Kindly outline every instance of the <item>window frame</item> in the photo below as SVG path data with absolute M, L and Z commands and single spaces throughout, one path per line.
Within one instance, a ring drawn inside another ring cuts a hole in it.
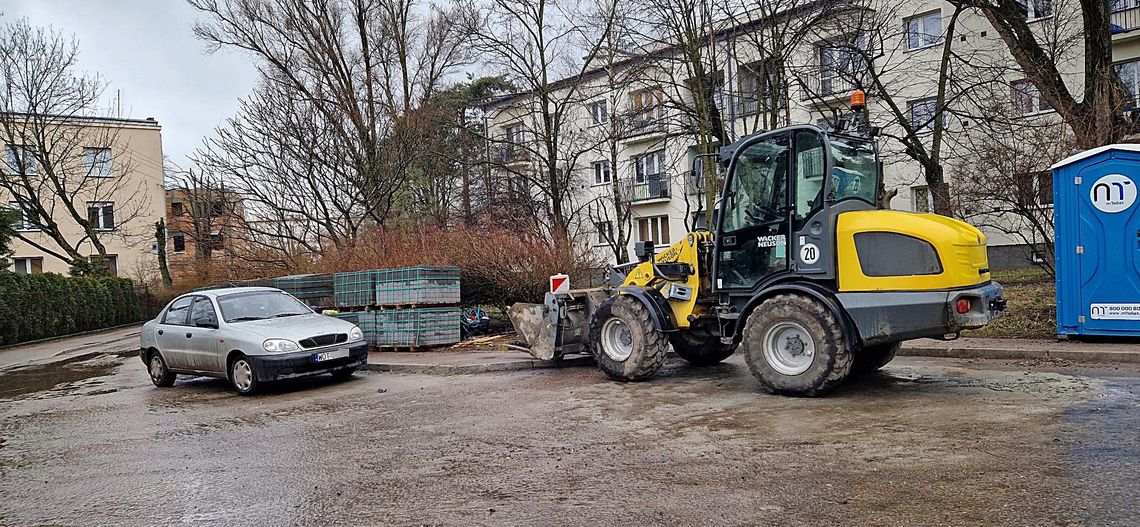
M 919 13 L 903 19 L 905 44 L 906 51 L 916 51 L 936 46 L 942 43 L 946 32 L 942 26 L 943 17 L 940 8 L 922 13 Z M 931 19 L 938 19 L 939 33 L 931 42 L 930 35 L 926 33 L 926 22 Z M 916 34 L 919 38 L 919 45 L 915 46 L 910 45 L 912 36 L 911 27 L 912 22 L 918 22 L 920 26 L 919 28 L 921 32 Z
M 871 65 L 862 55 L 850 48 L 869 49 L 868 37 L 861 33 L 848 33 L 817 43 L 815 53 L 818 64 L 819 95 L 824 97 L 838 95 L 842 95 L 842 90 L 836 89 L 835 82 L 854 84 L 849 80 L 843 78 L 842 73 L 853 74 L 869 70 Z M 824 90 L 824 79 L 833 84 L 828 90 Z M 827 54 L 830 52 L 841 54 L 844 60 L 836 60 L 837 56 Z M 824 56 L 829 56 L 830 66 L 825 66 Z M 842 69 L 840 65 L 850 66 L 850 69 Z M 861 64 L 857 70 L 854 66 L 857 62 Z M 825 77 L 825 71 L 832 73 Z
M 90 222 L 91 216 L 91 211 L 96 209 L 100 212 L 96 215 L 97 221 L 94 230 L 102 232 L 108 232 L 115 231 L 119 225 L 115 216 L 115 202 L 111 201 L 92 201 L 87 203 L 88 219 Z M 111 211 L 111 225 L 106 227 L 105 220 L 107 216 L 105 211 L 109 207 Z
M 593 125 L 602 125 L 608 123 L 610 120 L 609 101 L 606 99 L 600 99 L 589 104 L 588 109 Z M 599 116 L 599 109 L 603 110 Z
M 668 215 L 655 215 L 637 218 L 638 224 L 638 242 L 652 241 L 655 247 L 666 247 L 671 245 L 671 235 Z M 648 236 L 648 241 L 642 234 L 642 222 L 645 222 L 646 227 L 645 232 Z
M 937 97 L 928 97 L 907 101 L 907 107 L 908 119 L 912 128 L 914 128 L 917 134 L 933 133 L 936 121 L 941 120 L 945 125 L 945 114 L 940 112 L 937 102 Z M 915 119 L 914 109 L 928 104 L 931 106 L 931 112 L 925 124 L 920 125 Z
M 1034 22 L 1051 18 L 1055 15 L 1055 8 L 1053 0 L 1024 0 L 1024 4 L 1022 0 L 1014 0 L 1017 4 L 1025 9 L 1026 22 Z M 1037 2 L 1048 2 L 1048 12 L 1043 15 L 1037 13 Z
M 38 232 L 43 231 L 41 227 L 35 224 L 30 218 L 30 212 L 22 206 L 16 201 L 9 201 L 9 208 L 14 212 L 20 213 L 19 226 L 13 226 L 13 230 L 17 232 Z
M 114 177 L 113 170 L 113 161 L 112 152 L 110 147 L 83 147 L 84 166 L 88 177 L 106 178 L 110 178 Z M 95 161 L 95 155 L 105 152 L 107 158 L 105 162 Z M 105 170 L 95 172 L 95 163 L 99 163 L 105 166 Z M 94 153 L 94 155 L 88 155 Z
M 633 156 L 634 174 L 634 182 L 637 184 L 643 184 L 649 181 L 650 176 L 660 176 L 665 174 L 666 170 L 665 166 L 667 162 L 665 148 L 649 151 Z M 655 159 L 656 171 L 652 172 L 648 171 L 648 159 Z
M 1057 111 L 1050 106 L 1046 108 L 1042 105 L 1046 104 L 1040 91 L 1037 86 L 1027 79 L 1019 79 L 1010 82 L 1011 98 L 1011 103 L 1018 117 L 1026 117 L 1040 115 Z M 1018 100 L 1018 96 L 1028 97 L 1032 108 L 1028 111 L 1024 111 Z M 1018 86 L 1025 86 L 1028 91 L 1019 91 Z
M 600 222 L 594 222 L 595 231 L 597 236 L 596 235 L 595 246 L 608 246 L 613 239 L 613 221 L 602 221 Z
M 594 179 L 592 186 L 599 186 L 612 183 L 612 168 L 609 160 L 599 160 L 592 164 Z
M 196 300 L 201 295 L 185 295 L 187 296 L 180 297 L 172 301 L 163 312 L 162 317 L 158 324 L 164 325 L 184 327 L 189 325 L 190 314 L 192 307 Z M 171 310 L 174 309 L 176 303 L 182 301 L 187 299 L 188 303 L 185 309 L 185 319 L 182 324 L 168 321 Z
M 23 153 L 23 160 L 25 167 L 24 175 L 29 176 L 39 176 L 39 164 L 37 159 L 34 145 L 28 145 L 6 144 L 4 152 L 4 168 L 9 175 L 20 175 L 19 168 L 15 161 L 15 154 L 17 150 Z
M 11 258 L 12 262 L 12 272 L 16 274 L 43 274 L 43 269 L 44 257 L 40 256 L 27 256 L 25 257 L 17 256 Z M 34 264 L 38 262 L 38 271 L 35 270 L 37 266 Z M 20 263 L 24 263 L 26 265 L 21 266 Z M 19 270 L 23 267 L 24 270 Z
M 928 185 L 911 186 L 911 207 L 913 212 L 929 214 L 933 211 L 933 198 Z M 921 208 L 917 205 L 921 201 L 923 206 Z

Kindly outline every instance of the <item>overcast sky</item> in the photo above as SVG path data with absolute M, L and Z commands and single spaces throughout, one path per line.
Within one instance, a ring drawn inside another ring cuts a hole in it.
M 162 127 L 164 155 L 174 162 L 185 165 L 185 159 L 213 129 L 235 113 L 239 99 L 251 91 L 257 79 L 256 70 L 247 56 L 224 50 L 209 54 L 192 33 L 192 24 L 199 14 L 182 0 L 0 0 L 1 24 L 26 16 L 34 26 L 52 26 L 77 38 L 80 46 L 80 64 L 84 70 L 99 73 L 109 83 L 106 96 L 109 101 L 114 99 L 117 90 L 121 98 L 124 117 L 141 118 L 154 117 Z

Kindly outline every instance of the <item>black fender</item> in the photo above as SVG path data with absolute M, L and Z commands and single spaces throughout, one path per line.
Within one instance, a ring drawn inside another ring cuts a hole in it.
M 826 288 L 810 283 L 794 282 L 792 283 L 776 283 L 763 288 L 750 299 L 741 312 L 741 320 L 736 325 L 734 337 L 738 343 L 742 336 L 744 323 L 753 310 L 763 301 L 779 293 L 791 293 L 809 296 L 825 305 L 840 324 L 849 349 L 854 349 L 861 346 L 862 340 L 857 328 L 845 311 L 840 302 Z
M 620 294 L 627 294 L 639 300 L 648 310 L 655 329 L 664 332 L 675 331 L 677 327 L 672 315 L 672 310 L 666 300 L 656 289 L 634 286 L 623 286 L 614 289 Z

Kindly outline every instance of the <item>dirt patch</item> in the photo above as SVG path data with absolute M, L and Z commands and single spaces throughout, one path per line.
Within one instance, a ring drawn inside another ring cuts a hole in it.
M 1054 338 L 1056 334 L 1056 320 L 1055 282 L 1045 271 L 1039 269 L 995 270 L 992 275 L 994 280 L 1000 283 L 1005 289 L 1005 295 L 1008 305 L 1005 315 L 979 331 L 964 331 L 962 336 L 1008 338 Z

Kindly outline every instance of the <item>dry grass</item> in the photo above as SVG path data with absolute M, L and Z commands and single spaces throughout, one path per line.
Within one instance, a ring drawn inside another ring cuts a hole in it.
M 994 271 L 993 278 L 1005 288 L 1005 297 L 1008 303 L 1006 314 L 988 326 L 980 330 L 965 332 L 964 336 L 1007 338 L 1054 338 L 1056 334 L 1055 311 L 1055 285 L 1053 279 L 1043 271 L 1036 269 Z

